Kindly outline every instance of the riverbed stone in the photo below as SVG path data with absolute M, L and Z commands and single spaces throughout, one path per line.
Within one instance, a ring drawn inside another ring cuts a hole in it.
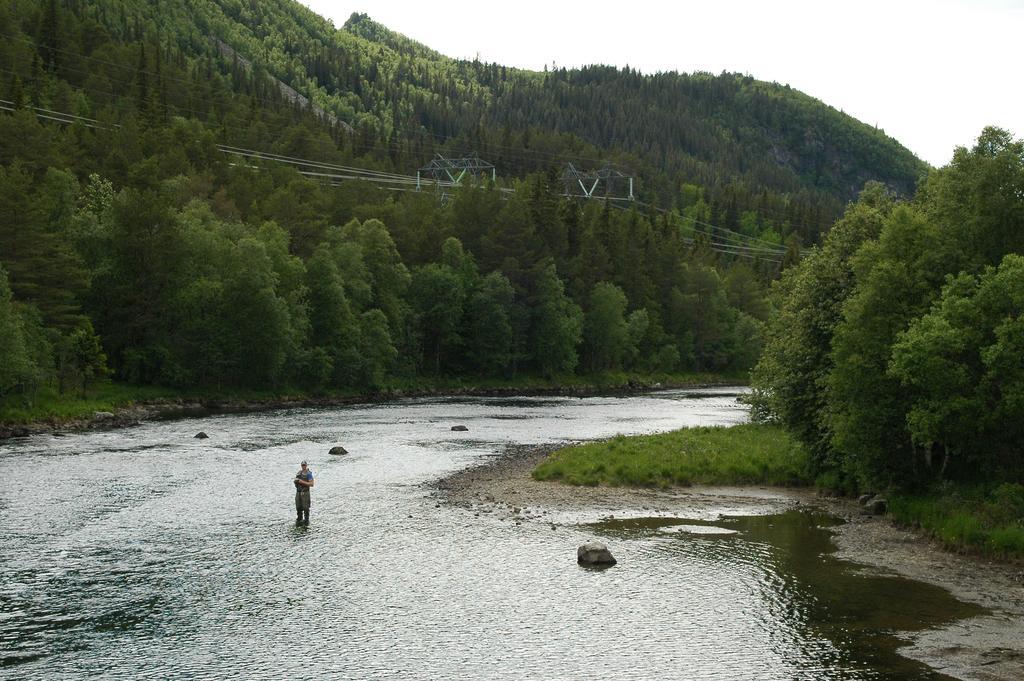
M 201 431 L 194 435 L 195 440 L 196 439 L 208 439 L 209 437 L 205 432 Z
M 606 545 L 601 542 L 595 541 L 590 541 L 578 547 L 577 554 L 578 564 L 586 566 L 611 566 L 617 563 Z
M 887 500 L 879 497 L 875 497 L 869 500 L 865 506 L 865 510 L 872 515 L 884 515 L 887 511 Z
M 462 432 L 467 432 L 469 428 L 464 425 L 457 425 L 451 427 L 451 431 Z
M 335 455 L 335 456 L 348 454 L 348 451 L 344 447 L 340 446 L 335 446 L 330 449 L 329 452 L 330 455 Z
M 858 501 L 861 506 L 865 506 L 876 495 L 868 493 L 870 494 L 865 494 L 858 497 Z
M 97 411 L 93 413 L 93 418 L 97 420 L 109 420 L 115 418 L 115 414 L 111 412 L 107 411 Z

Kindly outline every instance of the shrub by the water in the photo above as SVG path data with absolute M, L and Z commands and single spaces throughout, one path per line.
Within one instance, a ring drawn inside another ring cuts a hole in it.
M 984 487 L 944 486 L 925 495 L 894 495 L 890 502 L 890 511 L 894 519 L 904 524 L 920 528 L 940 541 L 950 549 L 1016 559 L 1024 558 L 1024 484 L 1005 483 L 990 489 Z

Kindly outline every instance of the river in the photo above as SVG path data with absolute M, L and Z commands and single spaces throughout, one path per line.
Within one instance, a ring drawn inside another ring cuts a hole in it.
M 976 613 L 934 586 L 867 574 L 830 556 L 829 518 L 812 512 L 710 519 L 634 518 L 554 518 L 518 524 L 440 502 L 430 486 L 441 477 L 492 458 L 510 444 L 538 444 L 743 422 L 748 416 L 733 390 L 668 391 L 630 397 L 413 399 L 373 405 L 231 414 L 149 423 L 121 430 L 0 441 L 0 678 L 266 678 L 707 679 L 812 679 L 945 678 L 896 654 L 902 633 Z M 305 458 L 316 476 L 310 527 L 295 527 L 292 478 Z M 605 571 L 576 566 L 576 546 L 595 537 L 613 547 L 621 563 Z M 345 457 L 327 454 L 338 443 L 350 452 Z

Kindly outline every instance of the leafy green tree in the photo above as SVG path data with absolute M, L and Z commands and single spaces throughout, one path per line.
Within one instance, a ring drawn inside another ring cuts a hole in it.
M 500 269 L 519 290 L 526 290 L 529 286 L 532 266 L 540 261 L 544 245 L 534 227 L 526 200 L 517 194 L 504 205 L 482 240 L 482 253 L 481 262 L 485 271 Z
M 423 365 L 436 375 L 442 373 L 442 366 L 450 366 L 455 360 L 462 341 L 461 331 L 466 294 L 462 281 L 456 272 L 449 266 L 440 264 L 430 264 L 414 270 L 410 290 L 410 300 L 424 355 Z
M 250 236 L 239 240 L 232 250 L 229 274 L 225 279 L 223 320 L 229 332 L 228 338 L 230 354 L 228 378 L 235 385 L 277 387 L 284 374 L 284 364 L 287 359 L 290 321 L 286 301 L 277 295 L 275 288 L 276 280 L 271 261 L 262 243 Z
M 765 349 L 752 375 L 755 399 L 755 412 L 778 419 L 808 447 L 819 471 L 837 464 L 832 454 L 832 434 L 826 415 L 828 400 L 827 384 L 834 366 L 831 349 L 836 329 L 843 317 L 843 306 L 852 293 L 856 284 L 852 258 L 863 244 L 879 235 L 893 205 L 882 185 L 873 184 L 866 187 L 857 202 L 849 206 L 843 218 L 834 225 L 821 248 L 811 250 L 798 266 L 785 270 L 773 293 L 777 301 L 777 311 L 769 322 Z
M 549 377 L 561 372 L 573 372 L 578 362 L 577 347 L 581 340 L 583 313 L 564 293 L 564 285 L 557 275 L 553 262 L 540 271 L 531 303 L 530 350 L 533 362 L 540 373 Z
M 731 306 L 759 320 L 767 321 L 769 313 L 769 308 L 763 288 L 754 270 L 745 263 L 735 263 L 729 268 L 724 277 L 727 299 Z
M 764 344 L 764 330 L 765 326 L 763 322 L 741 311 L 733 309 L 731 317 L 731 336 L 728 351 L 727 369 L 734 371 L 748 371 L 756 365 L 762 353 Z
M 23 383 L 32 370 L 32 361 L 28 350 L 21 317 L 14 305 L 5 270 L 0 265 L 0 357 L 5 358 L 0 364 L 0 397 L 4 396 Z
M 621 368 L 623 358 L 629 350 L 630 342 L 629 327 L 624 316 L 627 305 L 626 296 L 620 288 L 608 282 L 601 282 L 596 285 L 591 293 L 589 304 L 584 320 L 583 333 L 586 363 L 592 372 Z
M 187 251 L 182 225 L 165 197 L 158 193 L 127 190 L 117 195 L 111 208 L 110 252 L 103 268 L 94 274 L 87 305 L 98 333 L 103 339 L 112 367 L 119 377 L 137 383 L 152 383 L 160 380 L 169 351 L 166 321 L 173 300 L 187 274 L 186 261 Z
M 886 371 L 893 342 L 914 318 L 924 313 L 937 293 L 947 270 L 941 230 L 909 206 L 897 206 L 886 221 L 879 239 L 864 245 L 855 256 L 853 264 L 858 286 L 843 305 L 843 320 L 835 327 L 832 358 L 834 368 L 827 378 L 828 420 L 834 446 L 846 471 L 861 485 L 910 483 L 919 477 L 909 442 L 905 435 L 905 420 L 908 409 L 907 395 Z
M 94 173 L 89 176 L 88 181 L 82 188 L 77 199 L 78 205 L 75 211 L 68 230 L 68 235 L 76 253 L 81 257 L 83 263 L 87 269 L 90 280 L 95 271 L 102 267 L 109 249 L 111 208 L 114 200 L 114 190 L 111 182 Z
M 478 373 L 484 375 L 494 375 L 504 373 L 510 366 L 512 360 L 513 342 L 512 309 L 515 295 L 512 285 L 505 276 L 497 272 L 493 272 L 482 280 L 466 301 L 466 351 L 470 366 Z
M 255 237 L 263 246 L 272 267 L 275 284 L 275 292 L 284 301 L 287 308 L 288 326 L 285 346 L 287 355 L 284 380 L 295 378 L 305 382 L 311 374 L 303 372 L 309 368 L 313 374 L 322 375 L 321 371 L 311 368 L 319 364 L 317 360 L 308 354 L 309 350 L 308 339 L 310 335 L 309 306 L 309 290 L 306 284 L 306 268 L 303 261 L 289 252 L 289 235 L 274 222 L 261 224 L 255 232 Z M 308 382 L 316 384 L 317 379 Z
M 482 243 L 484 238 L 502 207 L 501 193 L 491 189 L 470 186 L 459 190 L 456 194 L 451 207 L 453 230 L 455 235 L 469 252 L 483 254 Z
M 405 296 L 411 278 L 408 270 L 402 260 L 393 239 L 383 223 L 375 219 L 362 221 L 352 220 L 342 228 L 339 235 L 341 240 L 357 247 L 368 277 L 371 294 L 369 307 L 380 309 L 387 317 L 393 338 L 401 348 L 408 341 L 403 336 L 406 329 L 406 318 L 409 314 Z
M 31 403 L 37 389 L 48 379 L 52 369 L 52 346 L 38 314 L 33 308 L 17 304 L 13 299 L 4 268 L 0 264 L 0 358 L 4 358 L 0 365 L 0 399 L 17 392 L 24 401 Z
M 261 215 L 264 219 L 271 220 L 284 227 L 290 236 L 290 243 L 294 253 L 307 258 L 319 243 L 325 239 L 328 225 L 321 200 L 321 195 L 316 184 L 303 178 L 294 180 L 286 185 L 278 188 L 260 202 Z
M 646 308 L 641 308 L 630 313 L 626 320 L 627 339 L 624 356 L 624 364 L 630 368 L 639 368 L 642 350 L 645 342 L 652 327 L 650 315 Z M 662 335 L 659 331 L 658 336 Z
M 224 385 L 230 349 L 227 340 L 227 331 L 222 317 L 224 290 L 223 282 L 217 276 L 200 276 L 191 280 L 175 293 L 167 308 L 168 317 L 174 320 L 173 329 L 168 329 L 169 335 L 164 356 L 165 360 L 158 369 L 160 374 L 152 379 L 173 385 L 182 386 L 198 385 L 203 387 Z
M 58 362 L 59 391 L 63 393 L 70 383 L 76 386 L 83 397 L 86 393 L 91 382 L 106 376 L 109 372 L 99 336 L 95 332 L 90 322 L 87 320 L 61 340 Z
M 997 128 L 985 127 L 973 148 L 958 147 L 949 165 L 930 174 L 915 197 L 915 202 L 932 222 L 943 227 L 944 233 L 951 242 L 949 272 L 964 270 L 977 273 L 983 266 L 997 266 L 1005 254 L 1024 252 L 1024 140 L 1013 140 L 1009 132 Z
M 682 288 L 678 289 L 671 303 L 671 314 L 679 342 L 689 341 L 694 360 L 693 368 L 699 371 L 718 371 L 726 368 L 731 360 L 729 355 L 732 326 L 735 318 L 734 311 L 729 306 L 721 279 L 714 269 L 697 263 L 686 268 Z
M 963 273 L 949 281 L 930 312 L 914 320 L 906 331 L 899 333 L 887 371 L 911 394 L 910 408 L 906 415 L 906 425 L 918 456 L 934 475 L 966 479 L 981 475 L 1003 479 L 1024 474 L 1024 460 L 1020 458 L 1019 445 L 1024 434 L 1024 323 L 1024 257 L 1010 253 L 997 268 L 988 268 L 979 278 Z
M 391 370 L 398 355 L 398 351 L 392 341 L 386 316 L 378 309 L 373 309 L 363 313 L 360 318 L 359 356 L 361 360 L 361 385 L 371 388 L 377 388 L 383 385 L 387 376 Z
M 360 360 L 357 348 L 360 337 L 359 325 L 351 309 L 337 267 L 327 246 L 320 246 L 306 262 L 307 284 L 309 307 L 310 330 L 309 341 L 314 348 L 322 349 L 329 363 L 331 380 L 335 385 L 346 386 L 357 381 Z

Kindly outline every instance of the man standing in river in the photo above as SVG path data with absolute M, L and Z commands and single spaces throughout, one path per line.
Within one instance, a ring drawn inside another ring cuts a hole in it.
M 296 492 L 295 500 L 297 515 L 296 525 L 309 525 L 310 501 L 310 488 L 314 486 L 314 477 L 306 461 L 302 461 L 300 470 L 297 474 L 294 481 Z

